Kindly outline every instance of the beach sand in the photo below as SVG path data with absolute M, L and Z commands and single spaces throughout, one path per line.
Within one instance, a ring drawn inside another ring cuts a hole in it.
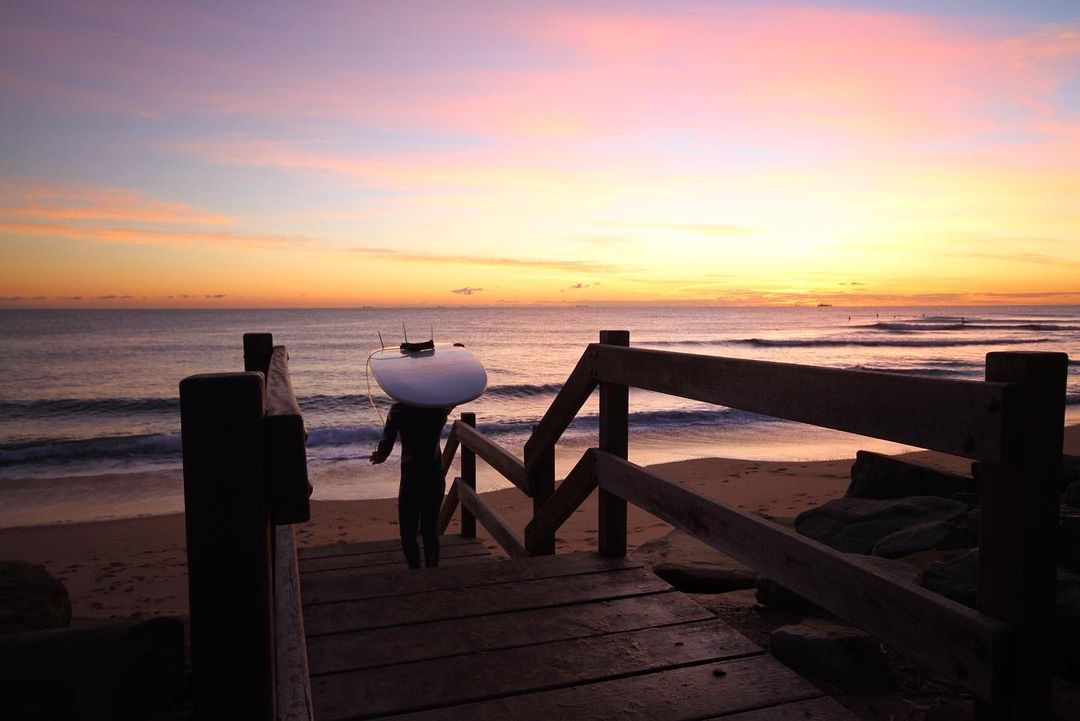
M 120 520 L 0 529 L 0 559 L 19 559 L 42 564 L 63 582 L 70 593 L 75 619 L 132 618 L 187 614 L 185 533 L 182 513 Z M 712 458 L 656 464 L 649 467 L 663 477 L 747 511 L 778 518 L 790 518 L 829 499 L 842 496 L 848 485 L 851 460 L 800 462 L 773 462 Z M 296 526 L 298 543 L 303 546 L 398 537 L 396 499 L 313 502 L 311 522 Z M 561 528 L 557 538 L 558 552 L 596 549 L 597 506 L 595 493 Z M 532 502 L 516 488 L 483 494 L 486 501 L 520 533 L 531 516 Z M 671 530 L 667 524 L 630 505 L 628 512 L 628 545 L 632 549 Z M 911 459 L 965 473 L 971 464 L 963 459 L 927 452 L 908 454 Z M 1066 428 L 1065 453 L 1080 454 L 1080 425 Z M 480 526 L 477 533 L 495 553 L 502 553 Z M 457 517 L 449 531 L 456 532 Z

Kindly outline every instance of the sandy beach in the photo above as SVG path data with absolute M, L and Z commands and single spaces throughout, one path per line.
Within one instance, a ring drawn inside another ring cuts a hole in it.
M 0 558 L 25 560 L 45 565 L 69 589 L 75 619 L 137 618 L 164 615 L 187 615 L 187 603 L 184 519 L 181 513 L 123 520 L 0 529 Z M 851 460 L 800 462 L 770 462 L 715 458 L 705 458 L 652 465 L 653 470 L 666 478 L 745 510 L 777 518 L 789 518 L 808 508 L 843 494 L 848 485 Z M 298 543 L 306 546 L 397 537 L 396 502 L 393 498 L 358 501 L 326 501 L 313 503 L 312 520 L 297 527 Z M 558 538 L 558 552 L 596 548 L 596 494 L 561 528 Z M 520 532 L 531 516 L 531 500 L 513 488 L 484 494 L 486 500 Z M 665 534 L 671 527 L 631 505 L 628 518 L 629 548 Z M 907 456 L 921 462 L 963 472 L 970 466 L 965 460 L 924 451 Z M 1065 453 L 1080 454 L 1080 425 L 1066 428 Z M 500 552 L 481 527 L 478 532 L 493 552 Z

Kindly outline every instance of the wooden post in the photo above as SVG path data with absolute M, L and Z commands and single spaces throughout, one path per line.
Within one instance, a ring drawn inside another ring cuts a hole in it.
M 196 718 L 213 720 L 243 718 L 271 721 L 275 718 L 273 591 L 271 579 L 271 529 L 262 471 L 264 379 L 258 372 L 190 376 L 180 383 L 182 444 L 189 589 L 192 677 Z
M 1009 624 L 1015 631 L 1015 652 L 1000 662 L 1001 682 L 996 685 L 991 702 L 978 704 L 979 720 L 1048 721 L 1051 717 L 1051 693 L 1056 577 L 1056 537 L 1060 498 L 1060 470 L 1063 441 L 1064 407 L 1068 357 L 1063 353 L 988 353 L 986 360 L 986 380 L 1016 384 L 1005 397 L 1005 461 L 985 465 L 981 483 L 981 508 L 977 606 L 980 610 Z
M 555 486 L 555 451 L 553 447 L 540 453 L 530 462 L 526 460 L 526 473 L 527 483 L 533 499 L 533 518 L 554 494 Z M 531 556 L 555 555 L 555 529 L 549 532 L 538 536 L 535 542 L 530 548 Z M 537 431 L 534 425 L 533 432 Z
M 247 333 L 243 334 L 244 366 L 245 371 L 257 371 L 267 375 L 273 350 L 273 338 L 271 333 Z
M 460 448 L 460 460 L 461 482 L 476 491 L 476 453 L 462 444 Z M 463 505 L 461 509 L 461 535 L 466 538 L 476 538 L 476 519 L 474 514 Z M 476 424 L 476 418 L 475 413 L 467 412 L 461 414 L 461 419 L 464 424 L 474 428 Z
M 628 386 L 601 382 L 599 386 L 599 448 L 623 459 L 628 457 Z M 601 488 L 598 499 L 598 549 L 601 556 L 626 556 L 627 508 L 625 500 Z M 629 347 L 629 331 L 601 331 L 599 343 Z

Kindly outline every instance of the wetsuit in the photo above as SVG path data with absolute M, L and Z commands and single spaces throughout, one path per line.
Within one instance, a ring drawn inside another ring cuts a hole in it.
M 420 551 L 417 539 L 418 524 L 423 538 L 425 564 L 429 567 L 437 566 L 439 559 L 438 516 L 445 489 L 445 481 L 441 471 L 440 437 L 450 409 L 422 408 L 394 402 L 388 414 L 377 452 L 382 458 L 390 454 L 397 436 L 401 435 L 401 474 L 398 503 L 399 511 L 399 530 L 403 552 L 410 568 L 420 568 Z

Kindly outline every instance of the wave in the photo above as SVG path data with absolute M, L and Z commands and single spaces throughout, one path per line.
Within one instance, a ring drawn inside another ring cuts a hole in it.
M 998 323 L 962 322 L 942 324 L 913 321 L 903 322 L 879 322 L 855 327 L 860 328 L 881 330 L 899 333 L 920 332 L 975 330 L 1022 330 L 1040 332 L 1080 331 L 1080 325 L 1063 325 L 1032 322 L 1028 323 Z
M 1034 339 L 925 339 L 913 339 L 909 340 L 895 339 L 858 339 L 838 338 L 816 339 L 774 339 L 750 338 L 730 341 L 734 345 L 743 345 L 761 348 L 784 347 L 901 347 L 924 348 L 975 346 L 1025 345 L 1051 342 L 1051 339 L 1044 338 Z
M 85 439 L 36 441 L 0 446 L 0 467 L 37 462 L 62 462 L 104 459 L 139 460 L 174 457 L 178 458 L 181 450 L 181 439 L 178 433 L 123 436 L 110 436 Z
M 136 413 L 179 413 L 179 398 L 101 398 L 97 399 L 42 399 L 0 402 L 0 414 L 8 417 L 32 415 L 38 417 L 91 414 L 110 415 L 114 414 L 125 415 Z

